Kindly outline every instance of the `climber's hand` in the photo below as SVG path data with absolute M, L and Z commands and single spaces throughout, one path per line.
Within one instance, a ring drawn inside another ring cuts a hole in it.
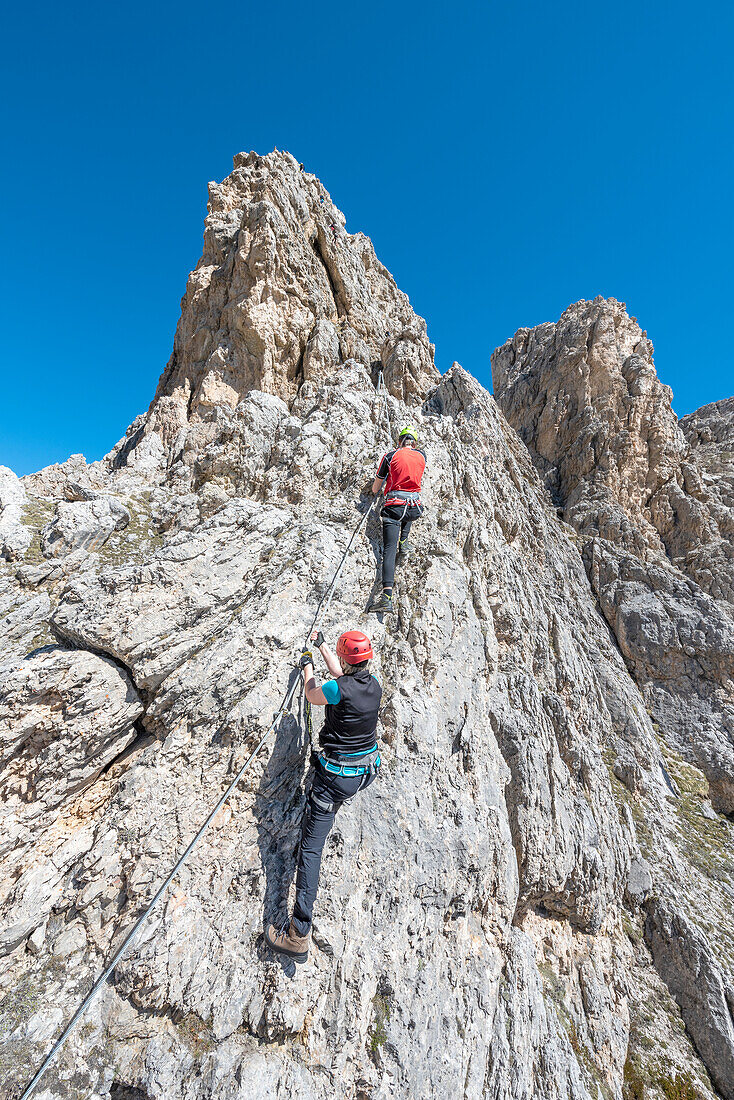
M 320 631 L 313 631 L 310 636 L 310 641 L 314 642 L 317 648 L 321 649 L 321 646 L 325 644 L 325 640 L 322 632 Z
M 313 666 L 313 656 L 312 651 L 304 650 L 299 660 L 298 664 L 299 668 L 304 669 L 309 665 Z

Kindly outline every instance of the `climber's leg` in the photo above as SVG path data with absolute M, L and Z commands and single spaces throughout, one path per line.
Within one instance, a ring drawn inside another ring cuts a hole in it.
M 402 521 L 397 550 L 396 560 L 404 558 L 408 551 L 407 541 L 412 526 L 413 518 L 406 518 Z
M 370 612 L 392 612 L 392 590 L 394 581 L 395 565 L 398 542 L 400 537 L 401 523 L 400 511 L 395 515 L 391 514 L 392 509 L 385 507 L 382 514 L 383 542 L 382 571 L 382 581 L 383 591 L 376 601 L 368 607 Z
M 314 801 L 313 790 L 309 797 L 303 817 L 301 839 L 296 880 L 296 895 L 293 916 L 293 923 L 296 930 L 300 935 L 307 935 L 311 926 L 313 907 L 317 892 L 323 848 L 327 837 L 332 827 L 338 806 L 322 793 L 318 802 Z
M 382 571 L 382 585 L 385 592 L 392 593 L 394 581 L 396 553 L 401 531 L 401 524 L 399 519 L 388 516 L 383 516 L 383 548 Z
M 306 936 L 310 930 L 314 903 L 317 893 L 322 855 L 325 842 L 334 822 L 336 814 L 343 802 L 368 785 L 373 776 L 343 777 L 327 773 L 317 766 L 302 823 L 302 831 L 296 880 L 296 893 L 292 924 L 299 936 Z

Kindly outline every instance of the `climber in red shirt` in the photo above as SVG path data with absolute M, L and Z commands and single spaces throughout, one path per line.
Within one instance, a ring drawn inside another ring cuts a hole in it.
M 420 499 L 421 482 L 426 465 L 426 456 L 417 446 L 417 430 L 409 424 L 400 431 L 397 449 L 386 453 L 381 460 L 372 487 L 372 493 L 379 494 L 384 482 L 385 492 L 381 513 L 383 528 L 382 595 L 369 608 L 370 612 L 391 614 L 393 608 L 392 593 L 396 560 L 403 559 L 408 552 L 407 540 L 413 521 L 421 517 L 423 509 Z

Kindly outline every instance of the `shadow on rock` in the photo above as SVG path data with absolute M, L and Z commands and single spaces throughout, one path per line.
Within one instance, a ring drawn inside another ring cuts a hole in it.
M 256 822 L 261 863 L 265 874 L 265 888 L 263 908 L 263 928 L 271 923 L 279 928 L 288 918 L 288 899 L 290 887 L 295 875 L 302 817 L 305 804 L 304 772 L 310 750 L 303 713 L 303 694 L 301 690 L 296 712 L 285 715 L 278 724 L 272 751 L 255 796 L 253 811 Z M 285 972 L 291 977 L 296 971 L 291 960 L 278 957 L 262 940 L 261 945 L 262 957 L 281 961 Z M 292 676 L 300 676 L 295 669 Z
M 375 560 L 375 577 L 365 610 L 378 598 L 382 591 L 382 526 L 379 517 L 373 513 L 366 525 L 365 534 Z

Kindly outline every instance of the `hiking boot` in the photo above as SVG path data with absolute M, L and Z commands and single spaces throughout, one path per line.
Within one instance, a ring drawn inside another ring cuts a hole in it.
M 383 592 L 380 597 L 369 606 L 368 612 L 373 613 L 385 613 L 390 614 L 393 610 L 393 601 L 392 596 Z
M 400 562 L 404 561 L 406 557 L 408 557 L 410 553 L 410 549 L 408 545 L 407 546 L 407 541 L 399 541 L 396 557 L 396 561 Z
M 298 962 L 305 962 L 307 958 L 310 944 L 310 932 L 303 936 L 299 935 L 296 931 L 292 920 L 288 928 L 285 924 L 279 931 L 274 925 L 269 925 L 265 933 L 265 939 L 269 947 L 274 951 L 292 958 Z

